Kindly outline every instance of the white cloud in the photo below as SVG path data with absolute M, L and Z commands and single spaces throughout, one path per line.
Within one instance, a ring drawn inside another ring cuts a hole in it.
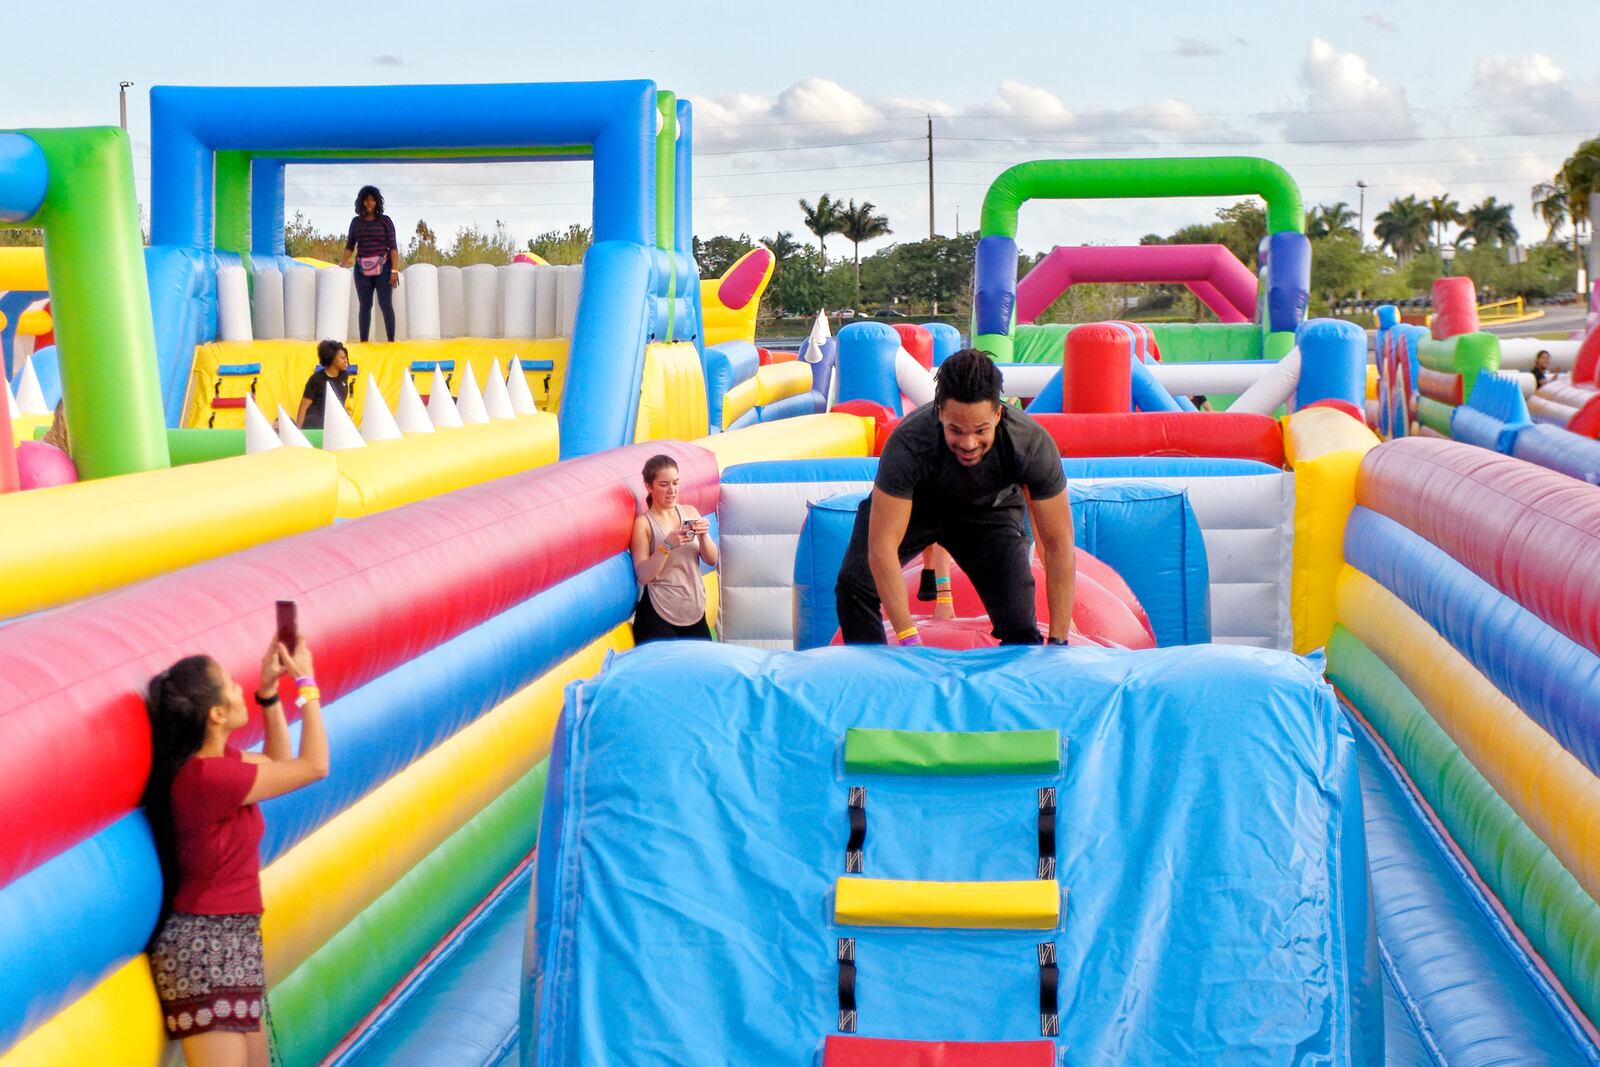
M 1495 55 L 1480 60 L 1475 69 L 1470 94 L 1484 109 L 1484 114 L 1507 132 L 1518 133 L 1579 129 L 1593 125 L 1595 113 L 1600 110 L 1600 82 L 1577 82 L 1570 79 L 1551 57 L 1541 52 L 1524 55 Z
M 1404 90 L 1386 85 L 1373 74 L 1364 58 L 1353 52 L 1341 52 L 1322 37 L 1312 38 L 1297 79 L 1305 95 L 1299 100 L 1286 101 L 1282 108 L 1285 134 L 1290 141 L 1303 142 L 1407 138 L 1417 136 L 1417 121 L 1410 111 Z

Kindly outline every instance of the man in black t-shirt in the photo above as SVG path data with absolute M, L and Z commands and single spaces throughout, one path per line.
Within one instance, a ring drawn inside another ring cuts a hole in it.
M 1050 643 L 1066 644 L 1075 593 L 1075 555 L 1071 515 L 1059 449 L 1045 430 L 1021 410 L 1001 404 L 1001 372 L 984 352 L 970 348 L 950 356 L 939 369 L 934 401 L 905 416 L 885 443 L 871 497 L 860 507 L 836 587 L 836 603 L 845 643 L 885 643 L 880 610 L 887 614 L 902 644 L 921 644 L 911 617 L 901 567 L 934 542 L 944 547 L 968 575 L 988 611 L 995 635 L 1004 644 L 1037 644 L 1039 640 L 1025 509 L 1030 510 L 1045 569 L 1050 616 Z
M 346 406 L 349 387 L 349 358 L 346 346 L 334 340 L 322 340 L 318 346 L 319 368 L 311 374 L 304 388 L 302 399 L 296 418 L 296 424 L 303 429 L 324 429 L 326 396 L 330 386 L 341 407 Z

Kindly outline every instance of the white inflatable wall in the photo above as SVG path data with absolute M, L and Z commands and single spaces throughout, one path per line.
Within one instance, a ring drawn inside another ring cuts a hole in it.
M 550 339 L 558 336 L 560 317 L 560 300 L 559 293 L 561 268 L 550 266 L 537 266 L 535 270 L 536 295 L 534 332 L 531 336 L 536 339 Z
M 483 338 L 498 337 L 498 269 L 491 264 L 475 264 L 462 269 L 465 304 L 465 336 Z
M 1208 555 L 1213 642 L 1289 650 L 1293 639 L 1290 599 L 1294 498 L 1293 473 L 1273 472 L 1229 477 L 1165 477 L 1145 479 L 1074 479 L 1072 484 L 1087 485 L 1102 481 L 1146 481 L 1187 491 Z M 788 649 L 793 643 L 793 560 L 808 504 L 842 492 L 866 492 L 869 482 L 731 483 L 722 486 L 719 519 L 721 613 L 718 630 L 723 640 L 754 647 Z
M 536 308 L 535 304 L 537 287 L 536 269 L 532 264 L 518 263 L 498 268 L 498 282 L 501 293 L 501 317 L 498 336 L 505 338 L 535 338 Z
M 573 335 L 581 291 L 583 268 L 575 265 L 560 267 L 558 288 L 559 294 L 558 336 L 570 339 Z
M 437 271 L 440 335 L 444 338 L 466 337 L 464 288 L 461 268 L 454 266 L 439 266 Z
M 330 339 L 343 341 L 352 336 L 349 325 L 354 294 L 348 271 L 334 266 L 316 270 L 316 285 L 315 340 Z
M 243 266 L 236 264 L 224 264 L 217 269 L 218 308 L 218 339 L 224 341 L 249 341 L 253 340 L 248 276 Z
M 440 294 L 438 268 L 431 264 L 417 262 L 403 270 L 401 288 L 406 291 L 406 331 L 409 337 L 416 339 L 441 339 Z

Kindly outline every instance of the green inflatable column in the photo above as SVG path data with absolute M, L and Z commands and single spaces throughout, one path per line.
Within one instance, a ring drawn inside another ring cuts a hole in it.
M 90 479 L 169 467 L 169 457 L 157 365 L 151 305 L 136 206 L 129 141 L 125 131 L 111 127 L 20 131 L 39 145 L 48 163 L 49 185 L 44 202 L 29 224 L 42 227 L 71 452 L 81 478 Z
M 232 252 L 240 256 L 248 278 L 252 265 L 250 251 L 251 232 L 250 213 L 250 185 L 251 163 L 248 153 L 241 151 L 222 151 L 215 154 L 215 193 L 216 209 L 214 227 L 214 246 L 219 251 Z

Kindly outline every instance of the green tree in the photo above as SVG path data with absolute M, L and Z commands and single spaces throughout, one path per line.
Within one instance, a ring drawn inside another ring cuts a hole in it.
M 473 223 L 458 229 L 448 250 L 445 254 L 445 262 L 451 265 L 462 266 L 484 263 L 499 265 L 509 264 L 519 250 L 504 221 L 496 220 L 492 230 L 485 231 Z
M 437 265 L 443 264 L 444 257 L 437 244 L 436 235 L 424 220 L 419 219 L 412 237 L 408 244 L 405 254 L 406 263 L 427 263 Z
M 1378 253 L 1363 250 L 1354 228 L 1350 227 L 1329 235 L 1311 239 L 1311 289 L 1314 297 L 1321 299 L 1323 310 L 1341 301 L 1368 292 L 1377 284 L 1383 261 Z
M 553 265 L 574 265 L 581 264 L 588 249 L 593 242 L 593 232 L 590 226 L 572 223 L 564 230 L 550 230 L 528 240 L 526 244 L 526 250 L 541 257 Z
M 345 236 L 318 231 L 302 212 L 296 211 L 293 217 L 285 222 L 285 247 L 288 255 L 297 258 L 311 258 L 336 263 L 344 252 Z
M 804 199 L 797 201 L 803 214 L 805 227 L 818 238 L 819 260 L 819 272 L 826 272 L 825 236 L 842 232 L 841 205 L 828 194 L 823 193 L 813 205 Z
M 748 234 L 742 234 L 737 237 L 715 236 L 702 241 L 697 237 L 692 239 L 692 254 L 700 268 L 702 278 L 710 279 L 720 277 L 742 256 L 755 247 Z
M 1314 206 L 1307 214 L 1306 233 L 1308 237 L 1313 239 L 1345 233 L 1356 234 L 1357 215 L 1346 202 L 1338 201 L 1331 204 Z
M 1557 175 L 1557 180 L 1567 193 L 1569 214 L 1574 223 L 1593 222 L 1590 216 L 1590 196 L 1600 192 L 1600 138 L 1595 138 L 1581 143 L 1570 158 L 1566 159 Z
M 37 247 L 43 244 L 43 229 L 20 227 L 0 227 L 0 247 Z
M 1490 196 L 1464 213 L 1462 217 L 1462 231 L 1457 240 L 1467 239 L 1480 246 L 1489 245 L 1514 245 L 1518 238 L 1518 232 L 1512 220 L 1513 205 L 1499 203 L 1494 196 Z
M 1429 246 L 1430 223 L 1427 206 L 1414 195 L 1392 200 L 1387 208 L 1375 216 L 1374 233 L 1380 243 L 1393 251 L 1402 264 Z
M 1531 190 L 1532 206 L 1535 213 L 1547 226 L 1546 241 L 1554 240 L 1558 232 L 1567 221 L 1570 215 L 1569 193 L 1564 185 L 1559 182 L 1559 175 L 1556 181 L 1537 183 Z
M 1461 223 L 1465 220 L 1458 203 L 1445 192 L 1428 199 L 1425 206 L 1428 220 L 1433 229 L 1435 247 L 1441 247 L 1445 244 L 1444 227 Z
M 871 201 L 865 201 L 858 205 L 852 197 L 846 207 L 840 210 L 839 215 L 842 224 L 839 232 L 854 245 L 854 268 L 853 303 L 860 304 L 860 243 L 891 234 L 887 217 L 876 213 L 876 207 Z

